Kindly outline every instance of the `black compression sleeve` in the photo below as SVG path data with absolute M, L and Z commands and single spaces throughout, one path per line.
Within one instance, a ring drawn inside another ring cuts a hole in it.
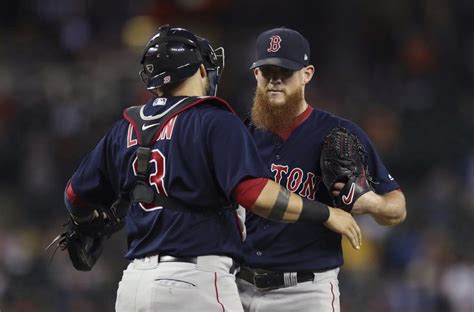
M 328 206 L 322 203 L 304 198 L 303 199 L 303 207 L 298 221 L 308 221 L 314 223 L 323 223 L 327 221 L 329 217 L 329 210 Z

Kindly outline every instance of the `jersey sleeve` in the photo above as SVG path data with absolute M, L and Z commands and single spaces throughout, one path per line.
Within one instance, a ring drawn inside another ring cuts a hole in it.
M 229 200 L 232 196 L 233 189 L 243 180 L 251 178 L 271 178 L 271 174 L 264 164 L 258 153 L 253 139 L 241 120 L 233 113 L 222 111 L 212 115 L 209 121 L 209 126 L 207 134 L 207 139 L 208 151 L 213 168 L 214 174 L 219 185 Z
M 245 208 L 250 209 L 254 204 L 258 198 L 263 189 L 266 185 L 270 179 L 264 178 L 251 178 L 240 182 L 236 187 L 233 192 L 233 196 L 239 205 L 243 206 Z
M 366 133 L 357 125 L 351 122 L 346 120 L 342 126 L 347 128 L 353 133 L 357 136 L 360 141 L 364 146 L 367 152 L 368 156 L 368 168 L 369 174 L 374 182 L 372 185 L 376 193 L 383 194 L 400 188 L 399 184 L 392 176 L 388 171 L 383 163 L 381 158 L 377 152 L 375 147 Z
M 115 174 L 112 168 L 114 165 L 114 158 L 117 153 L 117 148 L 116 143 L 119 132 L 123 128 L 124 122 L 121 121 L 116 123 L 100 141 L 90 153 L 84 157 L 79 167 L 71 178 L 68 185 L 68 189 L 72 187 L 74 191 L 74 196 L 81 202 L 91 206 L 99 205 L 100 206 L 110 206 L 117 196 L 113 186 L 113 182 Z

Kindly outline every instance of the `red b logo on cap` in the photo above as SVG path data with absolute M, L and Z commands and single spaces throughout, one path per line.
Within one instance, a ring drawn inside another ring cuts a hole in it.
M 276 35 L 274 35 L 270 37 L 270 47 L 266 50 L 269 52 L 276 52 L 281 48 L 281 44 L 280 44 L 282 40 L 281 40 L 280 36 Z

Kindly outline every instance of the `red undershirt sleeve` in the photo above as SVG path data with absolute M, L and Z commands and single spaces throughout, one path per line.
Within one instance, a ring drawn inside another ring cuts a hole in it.
M 91 214 L 94 210 L 94 209 L 91 205 L 84 201 L 75 194 L 74 190 L 70 181 L 69 181 L 66 188 L 64 196 L 65 203 L 66 207 L 71 214 L 78 217 L 85 216 Z
M 254 204 L 263 189 L 270 179 L 266 178 L 252 178 L 245 180 L 241 181 L 236 187 L 233 192 L 233 196 L 237 203 L 249 210 Z

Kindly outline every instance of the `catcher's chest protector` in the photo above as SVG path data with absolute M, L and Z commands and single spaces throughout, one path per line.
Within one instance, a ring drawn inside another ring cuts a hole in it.
M 132 124 L 136 135 L 138 147 L 137 152 L 137 166 L 136 171 L 137 177 L 137 181 L 135 186 L 131 193 L 131 199 L 135 202 L 140 202 L 149 204 L 152 203 L 163 205 L 171 205 L 178 209 L 187 210 L 180 202 L 156 193 L 149 184 L 149 164 L 151 157 L 151 151 L 162 130 L 169 120 L 178 114 L 197 105 L 205 103 L 217 105 L 233 112 L 232 108 L 224 101 L 216 97 L 186 97 L 172 105 L 163 113 L 152 116 L 144 116 L 143 111 L 145 105 L 129 107 L 124 112 L 124 118 Z

